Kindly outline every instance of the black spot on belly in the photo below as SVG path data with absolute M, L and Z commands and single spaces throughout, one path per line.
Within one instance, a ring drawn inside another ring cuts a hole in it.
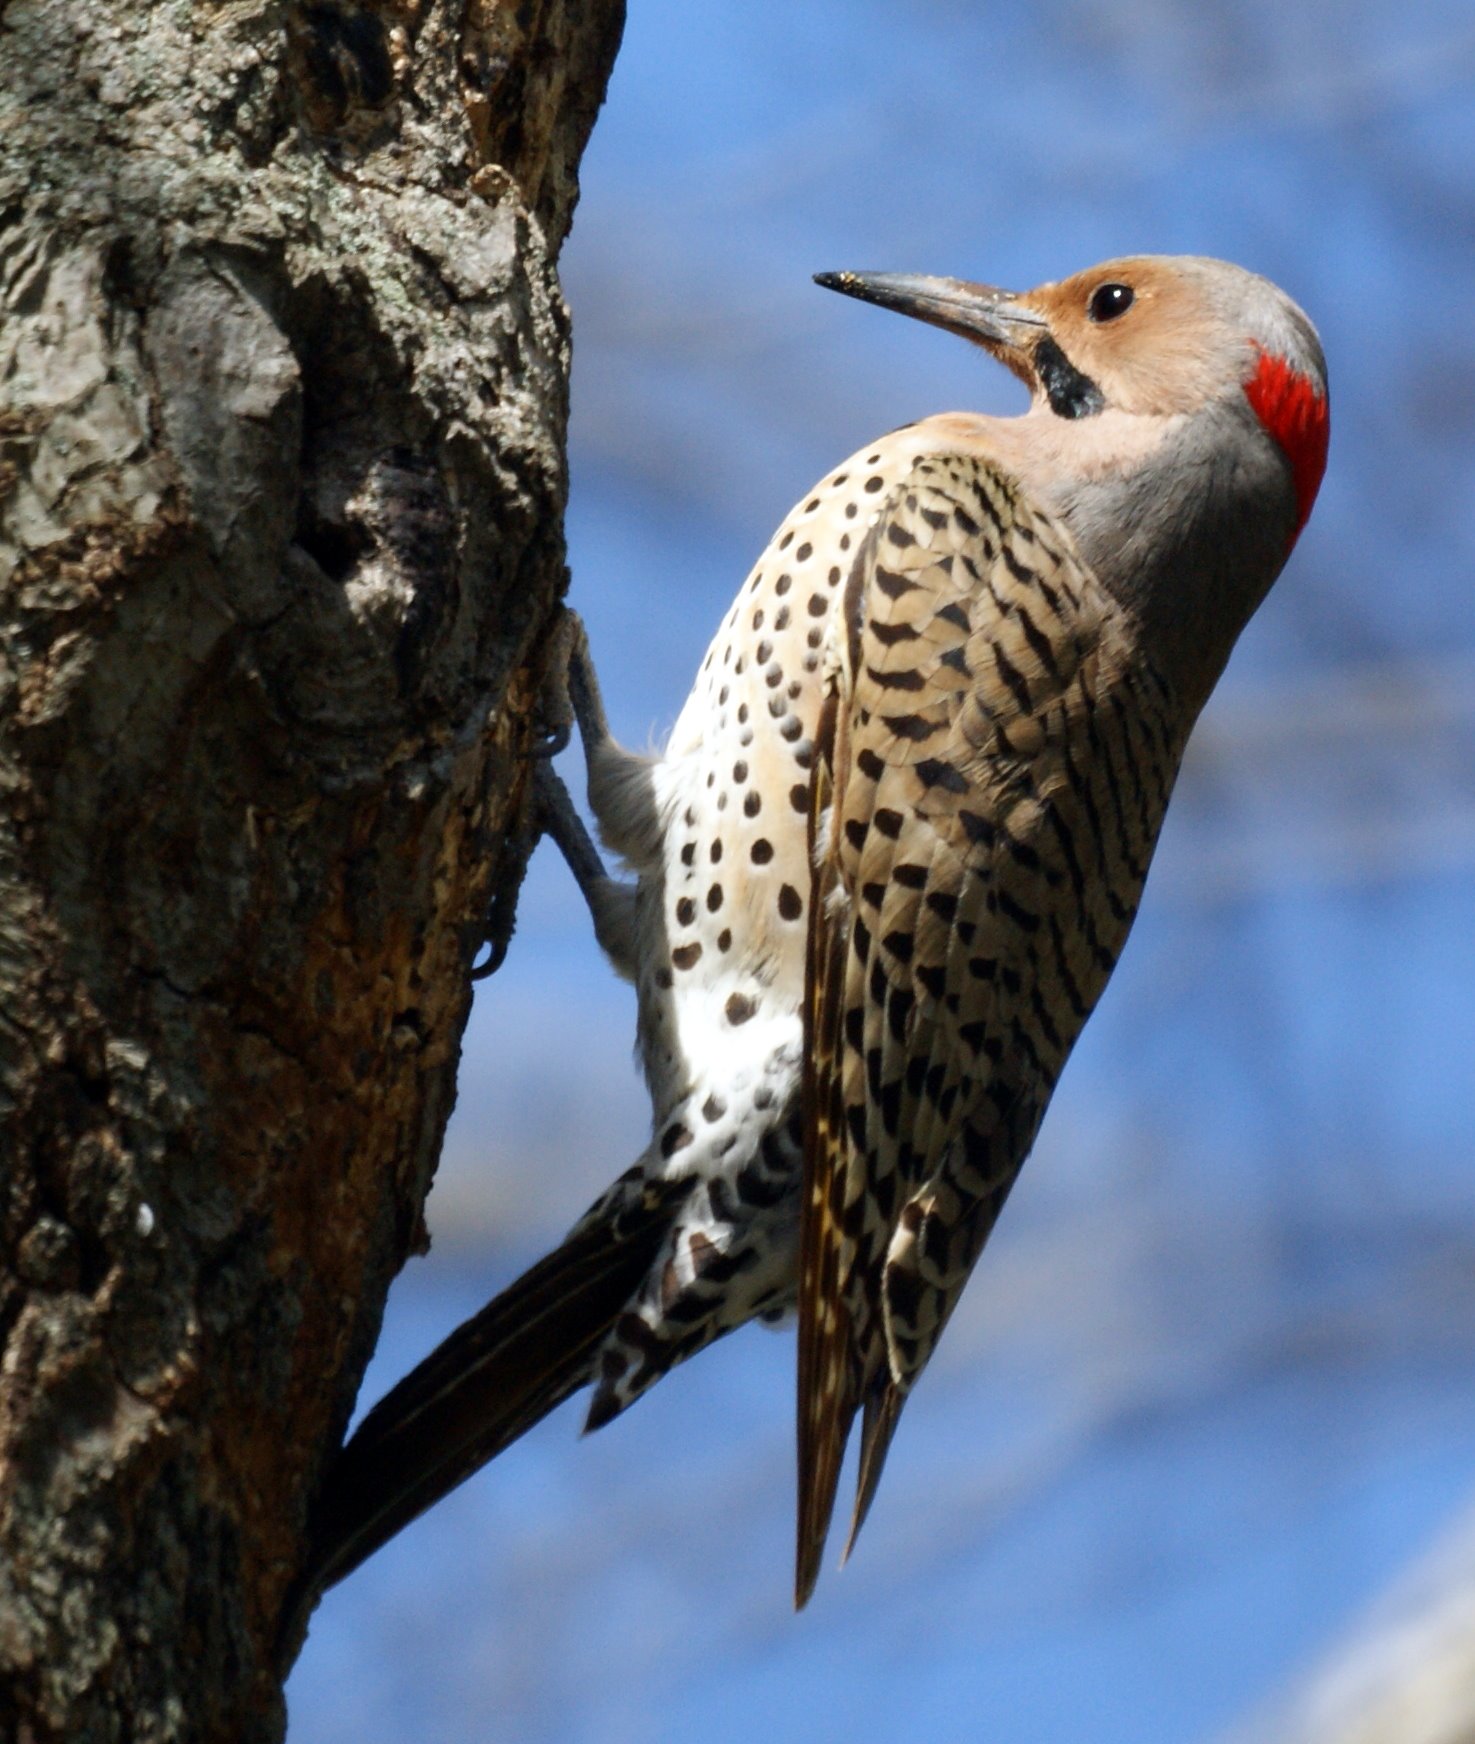
M 663 1157 L 668 1158 L 693 1142 L 693 1136 L 689 1129 L 680 1123 L 675 1123 L 664 1132 L 661 1142 L 661 1150 Z

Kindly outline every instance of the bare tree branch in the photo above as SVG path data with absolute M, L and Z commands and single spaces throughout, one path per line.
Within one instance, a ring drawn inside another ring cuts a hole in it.
M 1232 1744 L 1469 1744 L 1475 1737 L 1475 1514 L 1464 1516 L 1430 1555 L 1420 1560 L 1347 1641 L 1340 1645 L 1277 1712 L 1259 1716 L 1252 1725 L 1234 1734 Z

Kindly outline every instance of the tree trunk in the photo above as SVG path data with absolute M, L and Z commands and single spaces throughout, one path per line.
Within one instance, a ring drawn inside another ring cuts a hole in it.
M 562 585 L 568 332 L 553 266 L 576 197 L 575 170 L 619 40 L 621 0 L 231 0 L 0 0 L 0 1216 L 0 1736 L 32 1741 L 273 1739 L 283 1731 L 277 1639 L 313 1483 L 343 1430 L 394 1272 L 424 1241 L 421 1213 L 450 1107 L 481 917 L 522 875 L 516 840 L 545 634 Z

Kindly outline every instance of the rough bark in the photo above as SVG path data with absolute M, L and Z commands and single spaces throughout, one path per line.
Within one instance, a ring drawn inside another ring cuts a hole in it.
M 561 586 L 568 331 L 553 266 L 576 197 L 575 170 L 619 40 L 621 0 L 12 0 L 0 4 L 0 1450 L 0 1737 L 35 1741 L 275 1739 L 283 1727 L 276 1639 L 313 1481 L 344 1426 L 394 1272 L 423 1239 L 420 1215 L 449 1111 L 480 916 L 521 872 L 515 840 L 544 636 Z

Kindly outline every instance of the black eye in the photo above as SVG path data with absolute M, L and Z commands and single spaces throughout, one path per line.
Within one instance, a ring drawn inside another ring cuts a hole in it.
M 1091 320 L 1098 323 L 1110 321 L 1122 315 L 1133 304 L 1135 293 L 1130 286 L 1118 282 L 1100 285 L 1092 294 L 1088 306 L 1088 315 Z

